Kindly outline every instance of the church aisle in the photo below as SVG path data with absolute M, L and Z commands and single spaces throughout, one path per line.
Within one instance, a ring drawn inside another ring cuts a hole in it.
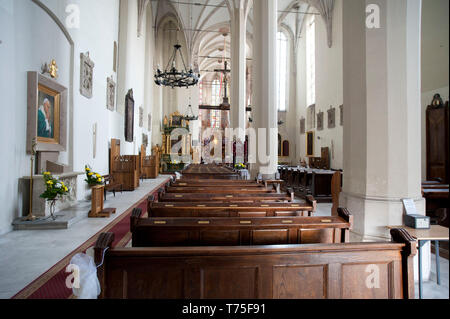
M 85 218 L 66 230 L 14 231 L 0 237 L 0 250 L 2 254 L 0 261 L 0 299 L 10 298 L 56 264 L 104 228 L 118 220 L 136 204 L 146 199 L 147 195 L 158 189 L 163 184 L 169 180 L 169 176 L 162 176 L 153 180 L 147 180 L 142 183 L 140 188 L 133 192 L 118 193 L 115 198 L 109 193 L 104 207 L 116 207 L 118 212 L 109 218 L 101 219 L 91 219 Z M 81 202 L 80 206 L 85 206 L 86 202 Z

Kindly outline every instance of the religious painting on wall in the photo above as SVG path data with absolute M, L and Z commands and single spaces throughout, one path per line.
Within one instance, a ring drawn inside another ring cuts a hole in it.
M 343 126 L 344 122 L 344 114 L 343 105 L 340 105 L 340 125 Z
M 68 89 L 58 83 L 54 80 L 31 70 L 27 75 L 28 86 L 27 97 L 27 152 L 31 153 L 33 146 L 33 139 L 36 143 L 36 149 L 41 152 L 45 151 L 54 152 L 66 151 L 67 142 L 67 105 Z
M 60 95 L 56 92 L 40 84 L 38 86 L 38 107 L 37 130 L 37 135 L 38 141 L 49 143 L 59 143 L 59 125 L 60 115 L 59 117 L 60 109 Z
M 301 118 L 300 121 L 300 134 L 303 135 L 304 135 L 306 131 L 306 127 L 305 118 Z
M 307 129 L 310 130 L 314 129 L 315 127 L 315 117 L 316 119 L 315 105 L 312 105 L 307 108 Z
M 140 107 L 139 108 L 139 127 L 141 127 L 142 129 L 144 122 L 144 110 L 142 106 Z
M 314 132 L 312 131 L 306 133 L 306 156 L 309 157 L 314 157 Z
M 94 62 L 90 59 L 89 52 L 85 54 L 81 53 L 80 56 L 81 60 L 80 65 L 80 94 L 86 97 L 87 98 L 92 98 L 93 94 L 93 74 L 94 66 L 95 66 Z
M 323 124 L 324 117 L 324 113 L 323 112 L 319 112 L 317 115 L 317 129 L 318 131 L 322 131 L 324 127 Z
M 335 112 L 336 114 L 335 110 L 337 109 L 331 107 L 329 111 L 328 109 L 328 128 L 330 129 L 335 128 Z
M 134 104 L 133 91 L 134 90 L 130 89 L 127 94 L 125 100 L 125 140 L 128 142 L 133 142 L 134 138 Z
M 112 75 L 110 79 L 108 76 L 107 81 L 107 109 L 111 111 L 114 111 L 115 109 L 115 100 L 116 84 L 114 81 Z
M 148 144 L 148 136 L 147 134 L 143 134 L 142 137 L 142 144 L 146 146 L 147 148 Z

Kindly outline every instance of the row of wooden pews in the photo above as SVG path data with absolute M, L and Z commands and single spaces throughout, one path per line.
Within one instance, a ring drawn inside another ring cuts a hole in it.
M 333 177 L 337 174 L 341 174 L 341 181 L 342 179 L 342 172 L 338 171 L 318 169 L 314 169 L 299 167 L 280 166 L 279 169 L 280 177 L 284 182 L 284 188 L 292 188 L 297 196 L 304 197 L 311 194 L 318 202 L 332 202 L 332 188 L 331 188 Z
M 338 208 L 338 217 L 313 217 L 316 207 L 315 200 L 310 196 L 305 200 L 297 201 L 289 194 L 278 194 L 273 188 L 261 183 L 226 178 L 224 170 L 218 179 L 204 178 L 215 168 L 211 166 L 191 166 L 188 171 L 199 172 L 197 176 L 183 174 L 182 179 L 169 183 L 161 190 L 156 198 L 149 197 L 147 217 L 139 208 L 133 211 L 130 221 L 133 248 L 111 248 L 115 235 L 111 233 L 104 233 L 99 237 L 95 246 L 95 263 L 99 265 L 98 274 L 102 289 L 101 298 L 150 299 L 273 299 L 410 298 L 414 298 L 413 257 L 416 252 L 415 240 L 401 228 L 392 230 L 393 242 L 377 243 L 349 243 L 349 233 L 354 219 L 345 208 Z M 379 289 L 373 289 L 367 286 L 367 267 L 377 266 L 382 282 Z

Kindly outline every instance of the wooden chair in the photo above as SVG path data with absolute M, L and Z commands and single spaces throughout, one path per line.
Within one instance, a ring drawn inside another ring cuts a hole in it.
M 115 198 L 116 192 L 120 191 L 122 194 L 123 192 L 123 185 L 115 181 L 113 176 L 111 175 L 107 175 L 103 176 L 104 180 L 105 180 L 104 195 L 106 201 L 106 196 L 107 192 L 113 192 Z

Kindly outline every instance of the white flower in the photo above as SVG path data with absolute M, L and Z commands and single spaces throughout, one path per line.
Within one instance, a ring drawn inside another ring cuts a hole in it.
M 59 183 L 57 183 L 55 186 L 55 188 L 59 189 L 63 186 Z

